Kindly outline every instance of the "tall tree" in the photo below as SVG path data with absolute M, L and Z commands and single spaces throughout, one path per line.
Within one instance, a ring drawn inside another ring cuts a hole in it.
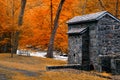
M 16 53 L 17 49 L 18 49 L 19 35 L 20 35 L 20 31 L 18 30 L 16 31 L 12 34 L 14 36 L 12 37 L 13 40 L 12 42 L 14 44 L 12 45 L 12 50 L 11 50 L 11 57 L 13 57 L 13 53 Z M 25 6 L 26 6 L 26 0 L 21 0 L 21 9 L 19 14 L 19 17 L 18 17 L 18 27 L 22 26 L 22 23 L 23 23 L 23 15 L 24 15 Z M 13 0 L 14 1 L 14 0 Z M 14 24 L 14 23 L 13 23 Z M 14 38 L 14 39 L 13 38 Z
M 14 49 L 14 44 L 15 46 L 14 40 L 15 40 L 14 36 L 14 32 L 12 30 L 11 33 L 11 57 L 13 57 Z M 14 28 L 14 0 L 12 0 L 12 10 L 11 8 L 12 16 L 12 25 Z
M 47 54 L 46 56 L 49 58 L 53 58 L 53 49 L 55 37 L 58 26 L 58 22 L 60 15 L 60 13 L 62 9 L 63 3 L 64 5 L 65 0 L 61 0 L 58 7 L 56 15 L 54 22 L 54 25 L 51 35 L 48 47 Z

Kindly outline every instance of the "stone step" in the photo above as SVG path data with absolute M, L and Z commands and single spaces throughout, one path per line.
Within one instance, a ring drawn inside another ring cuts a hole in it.
M 72 64 L 70 65 L 66 65 L 58 66 L 60 65 L 56 66 L 46 66 L 47 71 L 48 70 L 57 69 L 64 69 L 68 68 L 77 69 L 81 69 L 81 65 L 77 64 Z

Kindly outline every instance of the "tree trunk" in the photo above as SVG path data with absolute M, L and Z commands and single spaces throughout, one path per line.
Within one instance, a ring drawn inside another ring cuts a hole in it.
M 16 30 L 18 31 L 16 31 L 13 33 L 13 37 L 11 38 L 14 38 L 12 42 L 13 42 L 11 53 L 11 57 L 13 57 L 13 53 L 16 53 L 18 48 L 19 40 L 20 31 Z M 20 13 L 18 19 L 18 27 L 22 26 L 23 21 L 23 17 L 26 4 L 26 0 L 21 0 L 21 8 Z
M 54 27 L 52 31 L 49 43 L 47 53 L 46 57 L 47 56 L 49 58 L 53 58 L 53 49 L 55 36 L 58 26 L 58 22 L 61 10 L 62 10 L 62 7 L 65 1 L 66 0 L 61 0 L 58 7 L 56 15 L 54 22 Z
M 23 17 L 26 4 L 26 0 L 21 0 L 21 8 L 18 20 L 18 26 L 21 26 L 23 22 Z
M 50 2 L 50 17 L 51 21 L 50 28 L 51 26 L 51 31 L 52 33 L 53 27 L 52 29 L 53 25 L 53 9 L 52 0 Z
M 14 34 L 13 33 L 15 32 L 11 31 L 11 58 L 13 58 L 14 50 Z M 14 28 L 14 0 L 12 0 L 12 25 Z

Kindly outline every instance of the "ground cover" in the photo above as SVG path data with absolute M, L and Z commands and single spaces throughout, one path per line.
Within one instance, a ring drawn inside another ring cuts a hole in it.
M 92 71 L 89 71 L 91 72 L 76 70 L 71 69 L 57 70 L 47 71 L 46 68 L 46 66 L 50 65 L 54 66 L 52 65 L 66 65 L 67 62 L 65 61 L 57 60 L 46 58 L 36 57 L 32 57 L 22 56 L 14 55 L 14 58 L 10 58 L 10 54 L 0 54 L 0 78 L 1 76 L 0 80 L 109 80 L 109 78 L 103 78 L 99 76 L 92 74 L 96 72 Z M 108 74 L 104 74 L 100 73 L 105 76 L 110 76 L 110 77 L 112 76 Z

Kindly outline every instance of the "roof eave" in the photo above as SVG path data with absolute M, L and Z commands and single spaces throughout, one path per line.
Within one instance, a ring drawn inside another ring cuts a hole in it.
M 111 13 L 107 12 L 105 13 L 101 16 L 97 17 L 96 20 L 100 20 L 103 16 L 108 15 L 117 21 L 120 22 L 120 20 L 112 15 Z
M 75 24 L 88 22 L 97 21 L 97 19 L 93 19 L 91 20 L 82 21 L 70 22 L 65 23 L 67 24 Z
M 87 31 L 88 30 L 87 26 L 83 31 L 79 32 L 69 33 L 67 31 L 68 36 L 70 34 L 80 34 L 80 35 Z
M 106 11 L 103 12 L 105 13 L 103 13 L 96 18 L 94 19 L 82 21 L 75 21 L 71 22 L 71 20 L 67 21 L 67 24 L 75 24 L 88 22 L 95 21 L 99 20 L 106 15 L 108 15 L 117 21 L 120 22 L 120 20 L 114 16 L 110 13 Z

